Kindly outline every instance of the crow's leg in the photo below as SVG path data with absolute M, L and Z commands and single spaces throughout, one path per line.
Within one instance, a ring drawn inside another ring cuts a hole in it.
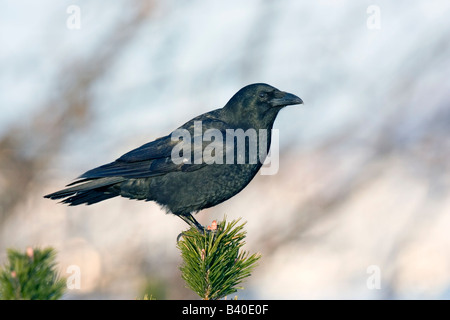
M 180 218 L 192 227 L 196 228 L 202 235 L 204 232 L 204 227 L 189 213 L 186 214 L 182 215 L 179 215 Z

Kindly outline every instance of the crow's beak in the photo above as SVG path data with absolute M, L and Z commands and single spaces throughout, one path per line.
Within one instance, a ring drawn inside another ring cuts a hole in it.
M 303 104 L 303 100 L 300 98 L 292 94 L 286 92 L 282 92 L 284 94 L 282 97 L 273 99 L 272 100 L 271 102 L 273 107 L 280 107 L 290 105 Z

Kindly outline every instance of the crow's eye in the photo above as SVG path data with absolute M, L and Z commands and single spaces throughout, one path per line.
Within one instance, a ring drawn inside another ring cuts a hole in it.
M 265 92 L 261 92 L 260 94 L 259 92 L 259 97 L 262 98 L 266 98 L 267 97 L 267 93 Z

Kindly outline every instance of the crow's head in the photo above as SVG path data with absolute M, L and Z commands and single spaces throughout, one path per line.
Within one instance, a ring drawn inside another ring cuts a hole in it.
M 246 87 L 243 89 L 249 89 L 250 92 L 254 91 L 253 96 L 254 103 L 260 105 L 264 105 L 269 108 L 273 108 L 274 107 L 279 108 L 284 107 L 288 105 L 294 105 L 303 103 L 302 99 L 290 93 L 284 92 L 277 89 L 269 85 L 265 84 L 254 84 Z
M 234 120 L 242 122 L 246 120 L 259 127 L 270 126 L 275 119 L 279 111 L 284 107 L 290 105 L 303 104 L 303 100 L 293 94 L 281 91 L 267 84 L 261 83 L 256 83 L 244 87 L 235 94 L 226 105 L 224 109 L 232 113 Z

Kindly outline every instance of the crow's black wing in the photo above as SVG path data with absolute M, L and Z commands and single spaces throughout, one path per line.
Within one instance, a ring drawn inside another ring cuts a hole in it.
M 172 142 L 170 136 L 165 136 L 143 145 L 123 155 L 115 161 L 98 167 L 88 171 L 77 178 L 80 179 L 71 184 L 75 184 L 87 180 L 108 177 L 124 177 L 129 178 L 148 177 L 156 174 L 150 171 L 150 166 L 153 161 L 157 159 L 164 159 L 168 157 L 170 158 L 171 150 L 175 144 Z
M 194 131 L 194 121 L 192 120 L 179 129 L 184 129 L 189 133 L 190 141 L 177 140 L 177 139 L 172 140 L 172 135 L 165 136 L 143 145 L 123 155 L 115 161 L 101 166 L 88 171 L 79 177 L 73 184 L 93 179 L 108 177 L 143 178 L 155 176 L 177 171 L 195 171 L 206 165 L 205 163 L 196 164 L 193 160 L 195 153 L 202 151 L 209 142 L 202 140 L 202 144 L 196 144 L 194 141 L 198 132 Z M 191 153 L 189 161 L 183 162 L 174 162 L 172 158 L 172 151 L 179 143 L 186 143 L 190 144 Z M 219 120 L 212 118 L 207 118 L 202 121 L 202 133 L 209 129 L 218 129 L 225 138 L 226 130 L 226 124 Z

